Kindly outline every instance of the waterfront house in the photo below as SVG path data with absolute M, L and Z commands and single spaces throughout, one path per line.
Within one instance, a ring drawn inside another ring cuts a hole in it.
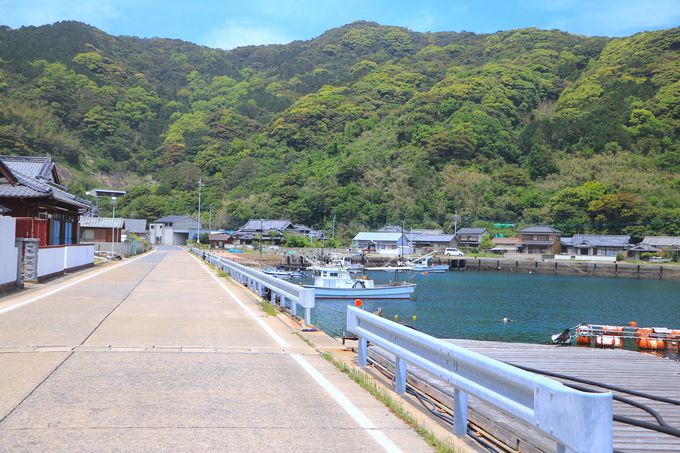
M 672 253 L 680 253 L 680 237 L 664 236 L 645 236 L 642 242 L 629 249 L 629 253 L 632 258 L 639 260 L 641 253 L 657 253 L 661 251 Z
M 232 235 L 224 233 L 210 233 L 209 236 L 209 240 L 210 248 L 227 248 L 228 245 L 234 245 L 234 238 Z
M 102 243 L 121 242 L 121 237 L 125 219 L 121 218 L 95 217 L 82 216 L 79 221 L 80 231 L 80 238 L 81 242 L 92 243 Z
M 398 256 L 402 254 L 407 254 L 413 252 L 409 245 L 409 241 L 405 234 L 398 232 L 359 232 L 353 239 L 353 247 L 364 252 Z
M 561 232 L 549 225 L 535 225 L 521 229 L 518 233 L 522 244 L 522 253 L 531 254 L 560 254 L 561 246 L 560 240 Z
M 503 237 L 501 238 L 493 238 L 492 242 L 495 246 L 489 250 L 492 251 L 490 252 L 503 254 L 510 253 L 518 253 L 522 247 L 522 243 L 520 237 Z
M 196 239 L 199 226 L 198 221 L 192 217 L 187 215 L 176 215 L 163 217 L 150 223 L 149 227 L 151 244 L 168 245 L 185 245 L 189 239 Z M 201 229 L 200 234 L 204 234 L 209 233 L 209 230 Z
M 93 208 L 90 203 L 69 193 L 66 187 L 62 185 L 56 165 L 49 156 L 44 157 L 28 156 L 0 156 L 0 203 L 4 208 L 5 214 L 16 218 L 16 238 L 37 238 L 41 247 L 56 245 L 77 244 L 79 239 L 78 226 L 79 216 Z
M 459 247 L 473 247 L 478 248 L 480 245 L 483 237 L 490 235 L 486 228 L 473 228 L 467 227 L 465 228 L 461 228 L 457 231 L 456 236 L 456 242 Z
M 314 229 L 303 224 L 295 224 L 288 219 L 251 219 L 233 235 L 240 244 L 252 244 L 254 240 L 256 243 L 260 238 L 273 244 L 280 244 L 284 235 L 304 236 L 314 240 L 326 240 L 325 236 L 322 231 Z
M 412 233 L 407 233 L 406 236 L 409 242 L 416 253 L 444 252 L 445 249 L 453 246 L 455 237 L 453 234 L 444 234 L 439 231 L 434 230 L 434 232 L 421 232 L 425 230 L 416 230 L 420 232 L 414 232 Z
M 572 237 L 564 237 L 560 239 L 562 252 L 572 256 L 606 256 L 615 257 L 619 254 L 626 255 L 630 245 L 630 236 L 622 235 L 601 235 L 577 234 Z

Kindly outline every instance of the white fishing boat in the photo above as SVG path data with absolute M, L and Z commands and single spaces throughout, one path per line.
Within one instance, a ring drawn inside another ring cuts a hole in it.
M 314 275 L 314 284 L 303 286 L 315 289 L 315 297 L 318 299 L 352 299 L 356 298 L 363 299 L 410 299 L 415 290 L 416 284 L 404 282 L 395 282 L 385 285 L 375 285 L 373 280 L 366 277 L 358 278 L 351 277 L 349 271 L 340 267 L 331 267 L 313 266 L 307 269 L 313 271 Z
M 351 257 L 347 256 L 337 257 L 332 260 L 331 265 L 347 270 L 351 273 L 362 273 L 365 268 L 362 264 L 356 263 L 352 263 Z
M 304 272 L 300 271 L 289 271 L 284 269 L 280 269 L 264 269 L 263 272 L 268 275 L 283 279 L 302 278 L 308 276 Z
M 417 259 L 412 261 L 408 261 L 406 264 L 412 271 L 417 272 L 440 273 L 448 271 L 448 265 L 439 265 L 433 264 L 433 259 L 434 251 Z

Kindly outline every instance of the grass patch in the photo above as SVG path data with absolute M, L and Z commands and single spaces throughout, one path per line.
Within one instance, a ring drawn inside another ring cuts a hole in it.
M 294 335 L 298 336 L 301 340 L 311 347 L 315 349 L 316 347 L 316 345 L 311 341 L 304 336 L 303 336 L 301 332 L 297 331 L 293 331 Z
M 404 408 L 402 403 L 396 400 L 381 387 L 377 384 L 373 378 L 363 371 L 349 366 L 345 363 L 338 360 L 331 354 L 326 352 L 322 356 L 367 391 L 386 406 L 398 417 L 417 432 L 427 443 L 435 448 L 440 453 L 453 453 L 457 451 L 447 442 L 441 440 L 429 429 L 420 423 Z
M 228 273 L 222 270 L 218 270 L 217 275 L 219 277 L 227 278 L 229 275 Z
M 260 309 L 270 316 L 276 316 L 279 314 L 278 310 L 268 301 L 264 300 L 259 303 L 259 305 Z

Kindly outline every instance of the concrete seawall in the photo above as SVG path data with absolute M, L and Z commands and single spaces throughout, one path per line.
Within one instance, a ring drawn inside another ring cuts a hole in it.
M 661 265 L 618 263 L 565 262 L 559 261 L 529 261 L 486 258 L 465 258 L 464 264 L 462 260 L 449 260 L 450 269 L 485 271 L 494 271 L 526 273 L 572 275 L 584 275 L 610 277 L 643 278 L 676 280 L 680 280 L 680 266 L 674 265 Z

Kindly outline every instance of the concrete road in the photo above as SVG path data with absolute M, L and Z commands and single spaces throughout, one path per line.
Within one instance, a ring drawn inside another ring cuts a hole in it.
M 278 319 L 264 315 L 245 291 L 223 279 L 217 279 L 203 264 L 182 250 L 162 250 L 101 270 L 92 270 L 63 282 L 56 281 L 44 288 L 0 299 L 0 451 L 352 451 L 429 451 L 423 440 L 382 405 L 317 354 Z

